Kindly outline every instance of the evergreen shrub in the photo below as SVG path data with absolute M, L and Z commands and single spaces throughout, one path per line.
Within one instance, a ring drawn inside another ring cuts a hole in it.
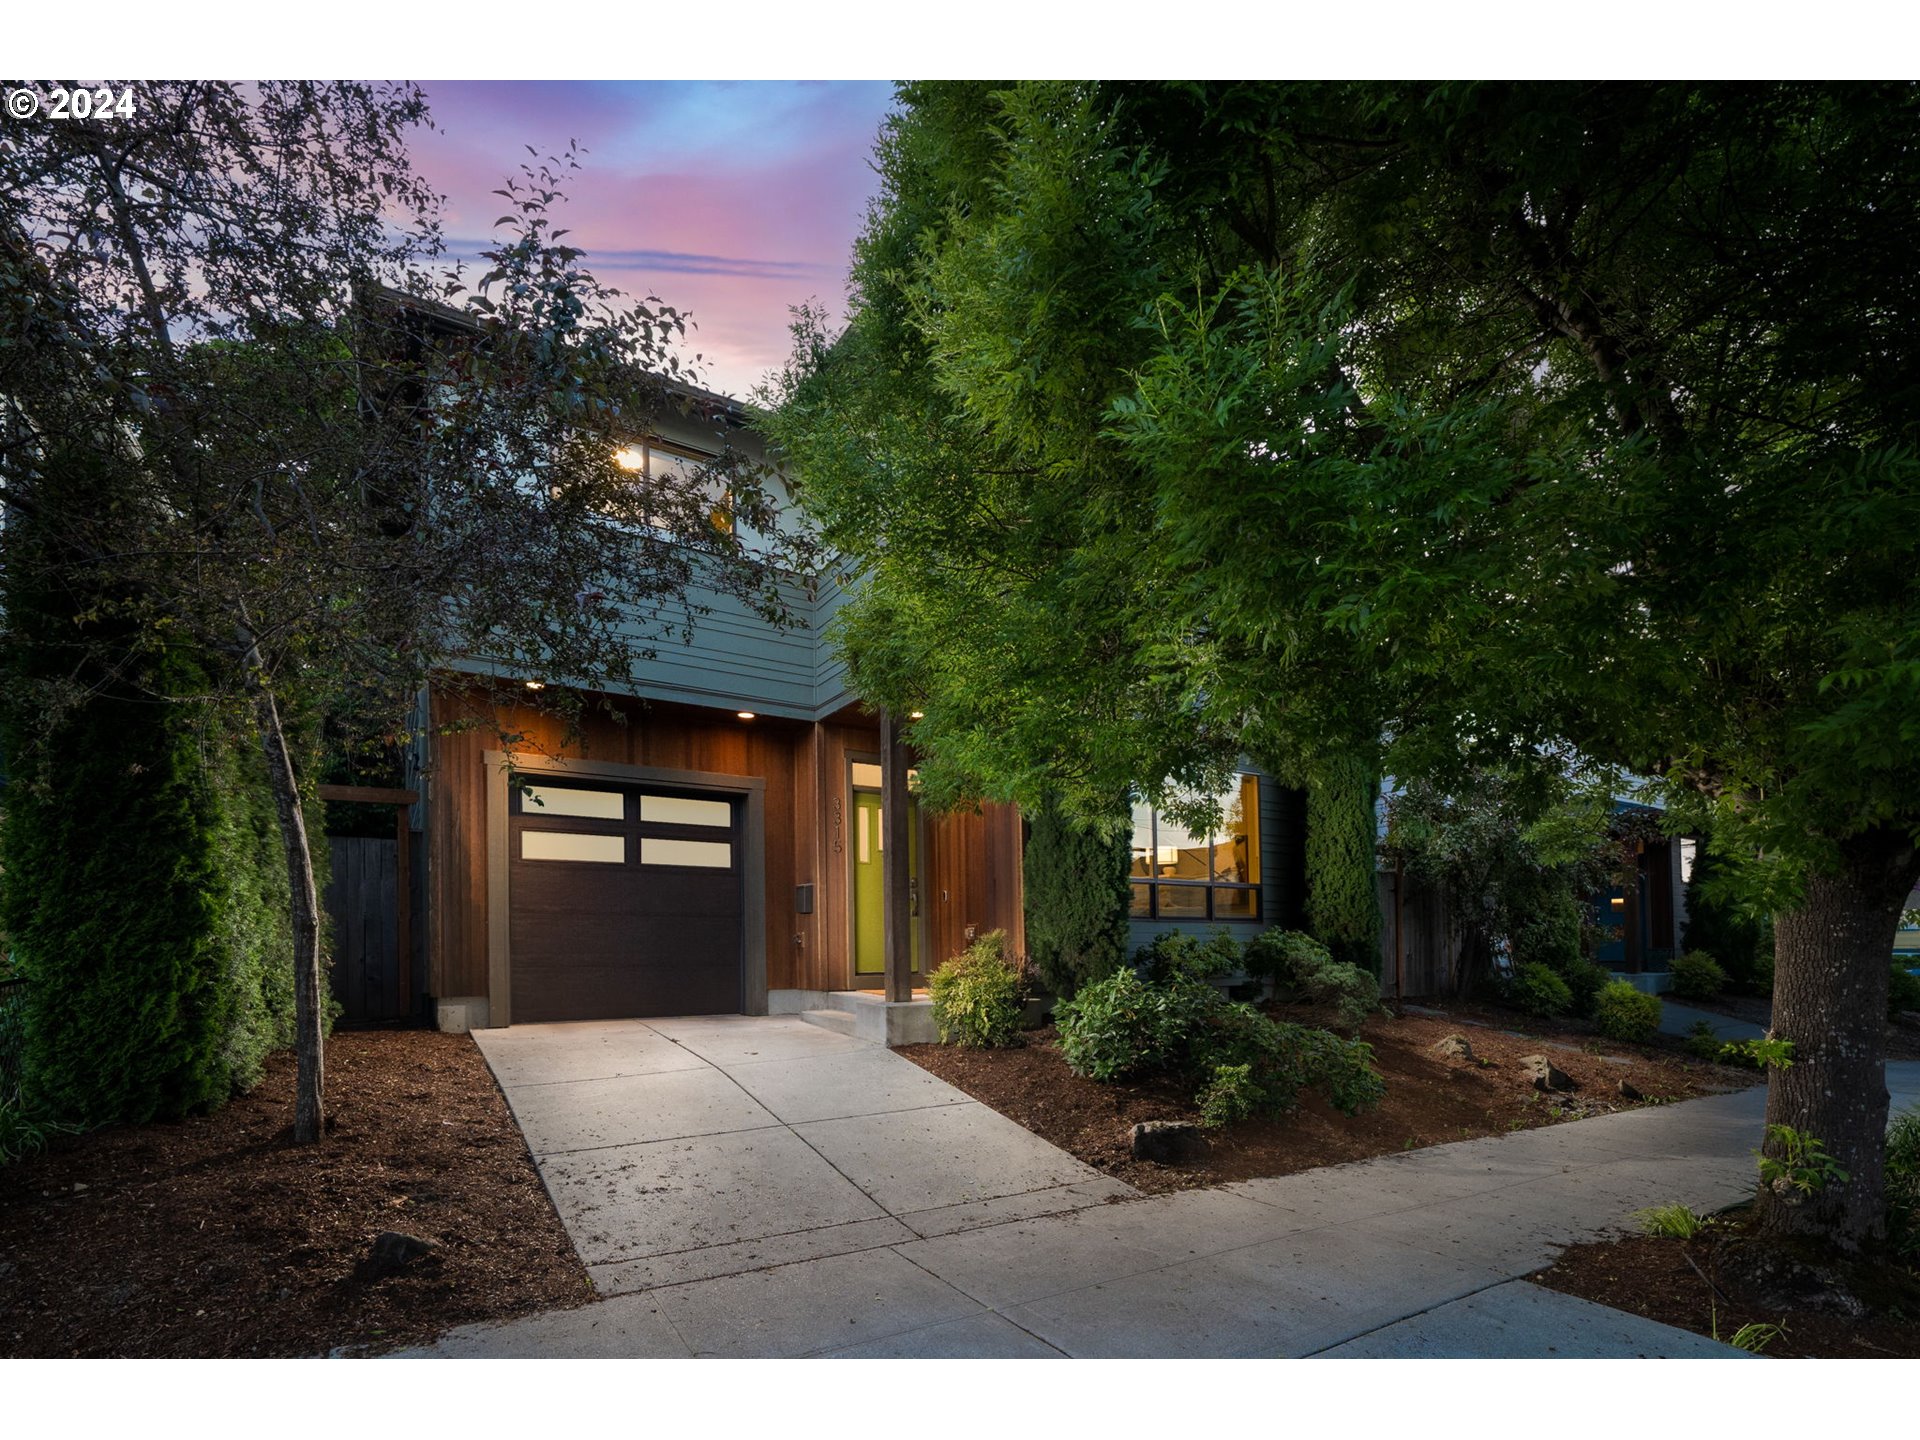
M 1670 964 L 1671 992 L 1676 998 L 1684 1000 L 1712 1000 L 1723 992 L 1728 984 L 1727 973 L 1710 954 L 1695 950 L 1675 957 Z
M 1005 1047 L 1020 1044 L 1027 993 L 1026 978 L 1018 961 L 1006 954 L 1006 933 L 997 929 L 979 937 L 971 946 L 935 971 L 928 983 L 933 1015 L 941 1041 L 973 1048 Z
M 1378 975 L 1381 925 L 1377 875 L 1377 783 L 1364 759 L 1348 757 L 1328 763 L 1308 786 L 1306 849 L 1307 915 L 1311 931 L 1338 960 Z
M 1374 973 L 1335 959 L 1328 948 L 1312 937 L 1300 932 L 1267 930 L 1249 942 L 1244 963 L 1248 973 L 1272 980 L 1277 991 L 1290 992 L 1308 1002 L 1335 1010 L 1340 1025 L 1355 1029 L 1381 1008 L 1379 985 Z
M 1128 940 L 1130 841 L 1123 828 L 1107 833 L 1073 824 L 1053 799 L 1032 811 L 1023 862 L 1026 939 L 1030 959 L 1043 986 L 1057 996 L 1070 996 L 1080 985 L 1109 976 L 1125 962 Z
M 1302 1089 L 1319 1088 L 1334 1105 L 1349 1115 L 1378 1102 L 1386 1087 L 1371 1065 L 1371 1047 L 1321 1030 L 1272 1020 L 1249 1005 L 1228 1000 L 1197 975 L 1177 972 L 1155 982 L 1124 970 L 1087 988 L 1055 1011 L 1062 1051 L 1074 1072 L 1104 1081 L 1161 1073 L 1177 1075 L 1194 1085 L 1204 1112 L 1236 1119 L 1246 1114 L 1279 1115 L 1293 1108 Z
M 1564 1016 L 1573 1009 L 1572 992 L 1565 980 L 1547 965 L 1535 962 L 1518 965 L 1507 985 L 1507 999 L 1512 1005 L 1530 1015 L 1549 1018 Z
M 1657 1034 L 1662 1005 L 1658 997 L 1641 991 L 1625 981 L 1613 981 L 1600 991 L 1594 1019 L 1602 1034 L 1617 1040 L 1633 1043 L 1648 1043 Z

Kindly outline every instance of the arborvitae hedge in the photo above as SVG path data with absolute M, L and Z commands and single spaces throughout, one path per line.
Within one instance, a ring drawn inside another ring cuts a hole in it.
M 91 1124 L 175 1116 L 225 1099 L 230 1085 L 220 1054 L 231 1011 L 216 936 L 221 911 L 214 838 L 219 819 L 184 707 L 101 696 L 63 721 L 27 773 L 14 770 L 6 799 L 0 915 L 29 988 L 24 1076 L 29 1101 L 63 1118 Z
M 0 810 L 0 923 L 27 988 L 22 1082 L 28 1104 L 51 1117 L 91 1125 L 169 1117 L 214 1106 L 258 1081 L 265 1052 L 291 1040 L 292 950 L 287 881 L 262 759 L 245 723 L 207 705 L 207 678 L 178 653 L 153 654 L 106 673 L 81 646 L 96 640 L 112 605 L 108 585 L 95 597 L 39 583 L 41 554 L 31 521 L 16 516 L 5 537 L 8 643 L 0 660 L 0 743 L 8 780 Z M 90 697 L 53 711 L 48 698 L 78 680 Z
M 1051 800 L 1029 814 L 1030 828 L 1024 851 L 1024 895 L 1027 950 L 1045 986 L 1062 998 L 1114 972 L 1125 960 L 1128 948 L 1130 846 L 1124 829 L 1105 836 L 1074 825 Z
M 1353 964 L 1370 974 L 1379 974 L 1381 921 L 1377 890 L 1377 820 L 1375 810 L 1377 781 L 1363 760 L 1343 758 L 1325 763 L 1308 784 L 1306 851 L 1307 916 L 1311 933 L 1326 946 L 1335 959 Z

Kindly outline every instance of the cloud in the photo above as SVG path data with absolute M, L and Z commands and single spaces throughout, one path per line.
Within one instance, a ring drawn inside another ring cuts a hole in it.
M 586 149 L 579 170 L 563 177 L 566 204 L 554 213 L 597 276 L 633 294 L 652 294 L 693 316 L 707 384 L 735 393 L 745 393 L 786 357 L 789 307 L 807 300 L 840 301 L 850 249 L 878 183 L 870 162 L 873 140 L 890 102 L 890 88 L 877 84 L 648 82 L 608 84 L 458 82 L 427 85 L 437 130 L 420 134 L 412 148 L 422 172 L 446 197 L 444 218 L 453 254 L 470 260 L 490 244 L 483 236 L 509 207 L 493 191 L 575 139 Z

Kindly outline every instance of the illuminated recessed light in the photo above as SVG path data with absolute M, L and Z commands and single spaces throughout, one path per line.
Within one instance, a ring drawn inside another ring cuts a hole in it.
M 737 717 L 743 720 L 750 721 L 756 718 L 755 712 L 743 710 L 736 712 Z
M 530 690 L 538 691 L 544 688 L 544 682 L 536 680 L 529 680 L 525 682 L 525 687 Z

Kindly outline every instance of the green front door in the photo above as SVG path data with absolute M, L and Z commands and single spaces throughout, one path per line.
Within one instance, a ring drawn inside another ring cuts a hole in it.
M 853 794 L 852 860 L 853 864 L 855 975 L 878 980 L 884 976 L 883 857 L 887 840 L 882 823 L 880 794 L 857 789 Z M 923 973 L 919 914 L 918 829 L 918 802 L 909 796 L 907 835 L 910 883 L 911 970 L 916 978 Z

